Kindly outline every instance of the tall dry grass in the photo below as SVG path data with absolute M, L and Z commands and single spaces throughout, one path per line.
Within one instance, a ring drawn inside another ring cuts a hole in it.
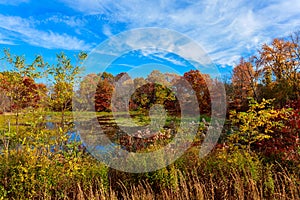
M 121 181 L 113 184 L 121 185 L 121 190 L 117 191 L 111 187 L 106 192 L 98 188 L 96 189 L 92 186 L 86 190 L 83 190 L 79 183 L 78 186 L 74 192 L 74 196 L 64 198 L 67 199 L 76 199 L 80 200 L 87 199 L 103 200 L 110 199 L 139 200 L 150 200 L 155 199 L 176 200 L 174 199 L 183 200 L 189 199 L 200 200 L 205 200 L 209 199 L 216 200 L 222 199 L 227 200 L 234 200 L 238 199 L 243 200 L 258 200 L 263 199 L 286 200 L 300 200 L 299 191 L 299 180 L 295 179 L 294 174 L 289 174 L 283 171 L 274 173 L 272 174 L 273 188 L 270 188 L 264 183 L 271 180 L 266 180 L 262 179 L 257 181 L 253 179 L 250 175 L 246 177 L 241 175 L 238 171 L 233 170 L 233 173 L 225 180 L 220 179 L 220 177 L 214 177 L 208 174 L 207 177 L 201 177 L 197 175 L 188 174 L 186 178 L 181 172 L 178 172 L 179 180 L 178 185 L 174 188 L 159 188 L 159 190 L 154 190 L 149 182 L 143 181 L 138 184 L 133 184 L 127 188 Z M 207 179 L 209 181 L 203 181 Z
M 109 176 L 109 186 L 105 188 L 100 182 L 95 182 L 87 187 L 82 183 L 78 183 L 69 194 L 62 199 L 92 199 L 99 200 L 106 199 L 143 200 L 151 199 L 180 200 L 192 199 L 199 200 L 208 200 L 206 199 L 218 200 L 222 199 L 227 200 L 258 200 L 263 199 L 286 200 L 300 200 L 300 171 L 295 168 L 292 171 L 291 168 L 281 166 L 279 162 L 269 163 L 265 163 L 263 159 L 241 152 L 231 153 L 224 158 L 224 151 L 212 155 L 205 159 L 191 161 L 191 155 L 182 158 L 174 164 L 158 171 L 145 174 L 132 174 L 110 169 Z M 61 199 L 59 198 L 53 198 L 49 195 L 49 199 Z

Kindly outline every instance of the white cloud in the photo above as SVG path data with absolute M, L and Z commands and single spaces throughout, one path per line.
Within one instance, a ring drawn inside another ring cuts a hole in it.
M 11 39 L 5 42 L 17 43 L 15 42 L 18 41 L 25 42 L 32 45 L 51 49 L 58 48 L 68 50 L 88 50 L 92 47 L 90 45 L 85 43 L 84 41 L 77 38 L 64 33 L 62 34 L 51 31 L 42 31 L 35 28 L 33 22 L 29 20 L 18 17 L 12 16 L 8 16 L 0 15 L 0 29 L 2 29 L 9 33 L 14 38 L 6 37 Z
M 11 38 L 8 37 L 4 34 L 0 33 L 0 44 L 10 45 L 14 45 L 14 44 L 11 39 Z
M 170 62 L 176 65 L 186 66 L 187 62 L 189 62 L 196 67 L 200 67 L 204 73 L 216 72 L 216 68 L 211 65 L 211 61 L 199 45 L 189 39 L 178 32 L 166 29 L 156 28 L 147 28 L 145 29 L 137 29 L 122 33 L 107 40 L 93 50 L 94 51 L 90 53 L 88 66 L 100 65 L 99 62 L 101 62 L 101 66 L 106 66 L 121 56 L 138 49 L 137 56 L 146 57 L 151 60 L 156 60 L 162 62 Z
M 148 58 L 152 60 L 163 61 L 167 61 L 176 65 L 180 66 L 184 66 L 187 64 L 184 61 L 180 60 L 177 58 L 173 56 L 167 55 L 170 53 L 168 52 L 160 51 L 152 49 L 142 49 L 140 52 L 143 56 Z
M 0 44 L 9 45 L 14 45 L 14 43 L 6 39 L 4 39 L 0 38 Z
M 103 34 L 107 36 L 107 37 L 111 37 L 113 35 L 111 31 L 111 28 L 106 24 L 104 24 L 102 28 L 102 30 Z
M 11 5 L 16 6 L 22 3 L 27 3 L 31 0 L 0 0 L 0 4 L 7 5 Z
M 138 1 L 130 0 L 121 0 L 112 2 L 111 0 L 61 0 L 74 9 L 75 9 L 87 14 L 103 14 L 112 18 L 116 21 L 123 22 L 127 24 L 129 28 L 134 28 L 154 26 L 173 29 L 183 33 L 196 40 L 209 54 L 214 62 L 221 64 L 228 64 L 232 65 L 241 56 L 255 51 L 263 42 L 270 42 L 272 38 L 285 36 L 290 33 L 300 28 L 300 0 L 275 0 L 266 2 L 260 1 L 228 0 L 220 0 L 212 1 L 208 0 L 198 1 L 176 1 L 166 0 L 162 1 L 156 0 L 151 1 L 145 0 Z
M 81 12 L 89 14 L 99 14 L 104 12 L 104 7 L 102 7 L 101 2 L 100 0 L 58 0 L 66 4 L 75 10 L 81 11 Z
M 78 17 L 72 16 L 56 15 L 54 15 L 50 17 L 38 22 L 39 23 L 45 23 L 45 24 L 50 22 L 57 23 L 62 23 L 68 25 L 70 27 L 80 27 L 84 26 L 86 22 L 82 19 Z

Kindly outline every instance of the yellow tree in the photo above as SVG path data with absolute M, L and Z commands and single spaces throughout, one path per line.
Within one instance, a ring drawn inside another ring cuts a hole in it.
M 86 75 L 80 83 L 79 90 L 77 91 L 77 95 L 80 97 L 75 99 L 78 101 L 75 103 L 79 103 L 82 110 L 88 111 L 92 111 L 94 110 L 95 98 L 95 91 L 97 87 L 98 82 L 100 77 L 96 74 L 95 73 L 91 73 L 91 74 Z

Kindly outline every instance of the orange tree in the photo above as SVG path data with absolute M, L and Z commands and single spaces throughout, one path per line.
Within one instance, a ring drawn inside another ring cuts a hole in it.
M 290 40 L 279 39 L 275 38 L 270 45 L 265 44 L 259 52 L 259 56 L 257 60 L 258 67 L 258 71 L 263 77 L 263 82 L 265 86 L 263 96 L 269 98 L 276 98 L 277 102 L 282 106 L 289 100 L 294 100 L 300 98 L 300 52 L 299 47 L 300 43 L 299 36 L 299 32 L 292 35 Z
M 248 103 L 248 97 L 256 97 L 256 87 L 257 83 L 254 69 L 253 68 L 252 63 L 248 61 L 246 61 L 242 58 L 239 63 L 233 70 L 232 80 L 233 90 L 233 94 L 232 98 L 234 102 L 235 107 L 244 110 Z
M 198 70 L 191 70 L 188 72 L 184 73 L 184 76 L 183 76 L 190 84 L 196 94 L 197 99 L 198 101 L 200 112 L 205 114 L 210 113 L 211 109 L 211 103 L 210 96 L 208 88 L 208 85 L 211 84 L 211 80 L 212 81 L 209 75 L 207 74 L 203 74 Z

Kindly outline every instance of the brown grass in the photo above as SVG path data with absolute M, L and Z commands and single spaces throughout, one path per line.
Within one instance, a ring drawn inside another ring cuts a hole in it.
M 178 185 L 174 188 L 160 188 L 155 191 L 149 182 L 145 181 L 127 186 L 120 181 L 116 183 L 110 183 L 113 184 L 118 184 L 122 188 L 118 191 L 114 190 L 114 187 L 110 187 L 107 191 L 98 188 L 96 189 L 92 186 L 85 190 L 83 190 L 79 183 L 77 189 L 73 192 L 77 195 L 75 196 L 64 199 L 76 199 L 80 200 L 87 199 L 103 200 L 110 199 L 139 200 L 150 200 L 154 199 L 175 200 L 184 200 L 188 199 L 195 200 L 205 200 L 209 199 L 216 200 L 222 199 L 227 200 L 258 200 L 263 199 L 286 200 L 300 200 L 299 178 L 297 181 L 294 177 L 294 174 L 289 174 L 284 171 L 272 174 L 272 176 L 274 183 L 274 188 L 269 188 L 263 183 L 268 180 L 260 180 L 256 181 L 251 178 L 250 174 L 246 177 L 241 175 L 236 169 L 227 179 L 222 181 L 218 178 L 211 175 L 205 178 L 195 175 L 190 174 L 186 177 L 179 171 L 179 180 Z M 203 181 L 208 178 L 209 181 Z

